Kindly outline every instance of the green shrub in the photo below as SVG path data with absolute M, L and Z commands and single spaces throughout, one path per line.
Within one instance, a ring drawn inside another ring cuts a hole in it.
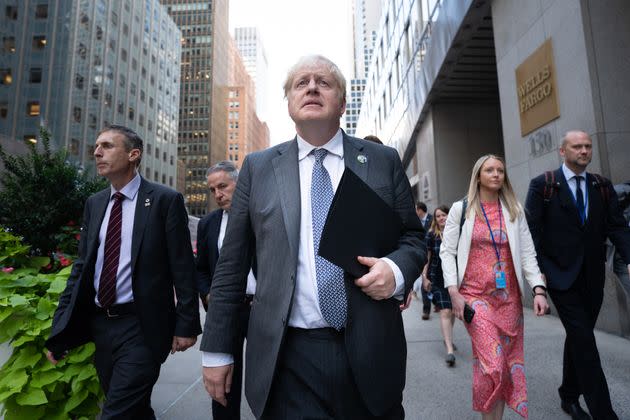
M 86 199 L 95 192 L 105 188 L 108 184 L 102 179 L 90 176 L 69 162 L 67 152 L 64 148 L 53 152 L 50 145 L 50 135 L 45 128 L 41 126 L 39 145 L 29 143 L 29 152 L 23 156 L 15 156 L 7 154 L 0 145 L 0 157 L 6 168 L 0 175 L 0 223 L 17 235 L 23 237 L 25 242 L 31 246 L 31 253 L 35 255 L 51 255 L 61 247 L 63 253 L 77 255 L 76 241 L 64 242 L 64 228 L 77 231 Z
M 29 247 L 22 244 L 20 239 L 0 228 L 0 343 L 9 342 L 13 350 L 9 359 L 0 369 L 0 403 L 4 405 L 3 412 L 6 420 L 19 419 L 94 419 L 99 411 L 99 404 L 103 397 L 96 372 L 92 362 L 94 344 L 90 343 L 73 350 L 55 366 L 47 360 L 44 344 L 51 330 L 52 320 L 60 295 L 65 288 L 72 266 L 68 266 L 56 273 L 43 274 L 39 270 L 51 262 L 49 257 L 33 257 L 28 255 Z

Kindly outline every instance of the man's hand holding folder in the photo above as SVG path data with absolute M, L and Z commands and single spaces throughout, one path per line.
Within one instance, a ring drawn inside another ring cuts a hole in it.
M 384 261 L 380 259 L 396 249 L 403 227 L 401 219 L 384 200 L 352 171 L 346 168 L 341 179 L 329 211 L 320 242 L 319 254 L 356 278 L 355 283 L 362 291 L 375 300 L 387 299 L 393 295 L 396 285 L 392 268 Z

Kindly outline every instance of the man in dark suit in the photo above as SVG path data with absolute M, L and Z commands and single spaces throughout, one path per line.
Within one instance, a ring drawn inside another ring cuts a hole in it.
M 563 378 L 559 391 L 562 409 L 576 419 L 589 419 L 588 414 L 580 407 L 578 399 L 582 393 L 593 419 L 617 419 L 612 407 L 606 379 L 602 369 L 593 331 L 602 304 L 605 275 L 605 241 L 608 237 L 621 253 L 626 264 L 630 264 L 630 232 L 621 213 L 614 191 L 609 181 L 585 171 L 592 158 L 592 142 L 588 134 L 582 131 L 570 131 L 565 134 L 559 151 L 564 160 L 562 167 L 553 172 L 550 181 L 550 174 L 538 176 L 531 181 L 526 202 L 526 214 L 538 256 L 539 265 L 546 279 L 548 289 L 567 334 L 564 347 Z
M 141 178 L 137 170 L 142 155 L 143 141 L 135 132 L 123 126 L 110 126 L 103 129 L 96 140 L 94 154 L 97 171 L 111 182 L 111 187 L 90 197 L 85 204 L 78 258 L 74 265 L 54 316 L 51 334 L 46 343 L 49 360 L 55 364 L 72 348 L 93 340 L 96 346 L 94 361 L 106 399 L 100 419 L 124 418 L 155 419 L 150 403 L 152 389 L 159 376 L 160 366 L 170 352 L 183 351 L 194 344 L 200 329 L 193 256 L 188 228 L 188 219 L 181 194 Z
M 420 219 L 425 231 L 429 230 L 432 222 L 433 216 L 428 213 L 427 205 L 423 202 L 419 201 L 416 204 L 416 213 Z M 425 320 L 430 320 L 431 303 L 431 299 L 429 299 L 428 292 L 423 288 L 425 287 L 420 287 L 423 305 L 422 312 L 423 310 L 422 319 Z
M 409 292 L 425 261 L 424 232 L 415 213 L 411 189 L 397 152 L 392 148 L 347 136 L 340 128 L 340 118 L 345 110 L 345 79 L 335 64 L 322 56 L 309 56 L 301 59 L 290 71 L 285 83 L 289 113 L 296 126 L 297 136 L 293 140 L 248 156 L 242 166 L 232 203 L 226 237 L 213 280 L 201 349 L 217 361 L 203 369 L 204 383 L 212 398 L 224 404 L 226 392 L 230 390 L 232 373 L 231 354 L 235 353 L 233 326 L 237 324 L 239 306 L 244 298 L 248 268 L 241 262 L 250 259 L 254 244 L 257 263 L 257 286 L 251 310 L 246 357 L 245 393 L 255 417 L 271 419 L 315 418 L 357 419 L 398 419 L 404 416 L 402 401 L 406 367 L 406 344 L 399 304 Z M 356 279 L 316 254 L 329 206 L 344 169 L 353 171 L 373 189 L 400 217 L 404 226 L 395 250 L 382 258 L 357 257 L 359 262 L 370 268 L 368 274 Z
M 238 169 L 231 161 L 222 161 L 207 169 L 207 182 L 211 193 L 220 208 L 210 213 L 199 221 L 197 239 L 197 280 L 200 296 L 206 309 L 208 304 L 212 279 L 225 235 L 233 195 L 238 177 Z M 251 303 L 255 292 L 256 283 L 252 270 L 248 274 L 245 298 L 239 310 L 239 315 L 237 324 L 238 332 L 236 336 L 237 342 L 234 348 L 234 371 L 231 392 L 227 394 L 227 406 L 222 405 L 216 401 L 212 402 L 213 420 L 230 419 L 240 419 L 243 345 L 247 334 Z

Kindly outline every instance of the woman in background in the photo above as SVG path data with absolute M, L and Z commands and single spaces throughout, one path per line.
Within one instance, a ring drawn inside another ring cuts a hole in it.
M 424 268 L 423 273 L 423 287 L 427 292 L 431 292 L 433 304 L 439 310 L 440 318 L 440 325 L 447 353 L 445 359 L 446 364 L 450 367 L 454 367 L 456 359 L 454 355 L 453 332 L 454 316 L 452 312 L 452 306 L 449 293 L 444 286 L 444 282 L 440 256 L 440 248 L 442 240 L 442 236 L 446 222 L 449 210 L 447 206 L 443 205 L 438 207 L 434 211 L 431 226 L 427 235 L 427 263 Z
M 518 201 L 507 176 L 503 159 L 494 155 L 487 155 L 478 159 L 473 168 L 466 201 L 465 222 L 461 226 L 464 200 L 454 203 L 446 223 L 440 252 L 445 284 L 449 291 L 455 316 L 462 320 L 466 304 L 476 311 L 471 323 L 464 323 L 471 338 L 473 354 L 473 409 L 482 413 L 482 419 L 502 419 L 505 404 L 526 419 L 528 415 L 526 381 L 524 372 L 523 329 L 523 313 L 521 299 L 523 280 L 527 280 L 534 299 L 534 310 L 536 315 L 543 316 L 548 308 L 545 285 L 537 263 L 535 251 L 522 206 Z

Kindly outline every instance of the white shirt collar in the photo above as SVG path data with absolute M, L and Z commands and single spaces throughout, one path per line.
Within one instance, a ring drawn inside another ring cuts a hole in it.
M 585 178 L 586 180 L 586 172 L 585 170 L 580 173 L 575 173 L 570 169 L 567 167 L 565 163 L 563 163 L 562 166 L 562 170 L 565 177 L 567 181 L 571 179 L 575 176 L 582 176 L 584 180 Z
M 123 194 L 127 200 L 134 200 L 135 197 L 138 191 L 141 183 L 141 178 L 139 174 L 140 173 L 136 173 L 135 177 L 122 188 L 118 191 Z M 113 186 L 110 186 L 110 200 L 114 193 L 117 192 Z
M 340 128 L 336 133 L 327 143 L 320 147 L 321 148 L 326 149 L 330 153 L 335 155 L 343 159 L 343 136 Z M 298 154 L 298 160 L 300 161 L 310 154 L 312 150 L 317 148 L 306 141 L 297 134 Z

